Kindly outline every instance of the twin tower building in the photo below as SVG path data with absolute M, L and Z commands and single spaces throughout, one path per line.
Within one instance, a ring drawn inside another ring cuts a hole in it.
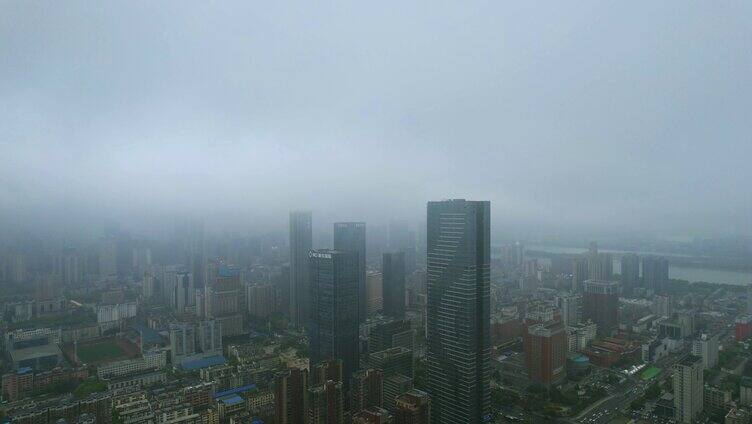
M 458 200 L 433 201 L 427 204 L 427 352 L 428 390 L 431 400 L 431 423 L 481 423 L 490 421 L 490 202 Z M 290 314 L 292 322 L 299 328 L 308 328 L 311 365 L 330 359 L 341 359 L 346 390 L 352 374 L 359 369 L 359 324 L 366 320 L 366 243 L 365 222 L 334 223 L 334 250 L 312 250 L 312 224 L 310 212 L 291 212 L 290 218 Z M 403 317 L 405 305 L 404 253 L 386 253 L 383 260 L 383 295 L 385 315 Z

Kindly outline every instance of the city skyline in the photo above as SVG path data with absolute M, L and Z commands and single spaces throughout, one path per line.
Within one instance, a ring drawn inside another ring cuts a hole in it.
M 0 12 L 0 424 L 752 424 L 752 130 L 752 2 L 604 1 L 339 2 L 162 0 L 154 1 L 2 0 Z

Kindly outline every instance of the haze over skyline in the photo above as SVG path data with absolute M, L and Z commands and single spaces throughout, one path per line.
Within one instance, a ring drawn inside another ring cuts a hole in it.
M 492 227 L 506 231 L 576 230 L 683 235 L 752 234 L 750 111 L 752 107 L 752 3 L 740 1 L 718 3 L 589 1 L 545 4 L 397 2 L 354 3 L 160 2 L 23 2 L 0 4 L 0 225 L 7 228 L 83 227 L 101 221 L 136 222 L 155 226 L 181 215 L 202 216 L 211 228 L 284 231 L 290 209 L 313 209 L 316 224 L 344 219 L 382 223 L 393 218 L 418 222 L 425 217 L 426 201 L 453 197 L 492 201 Z

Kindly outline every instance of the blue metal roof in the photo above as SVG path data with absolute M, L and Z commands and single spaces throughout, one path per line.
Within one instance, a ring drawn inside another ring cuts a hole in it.
M 222 365 L 228 362 L 222 355 L 217 355 L 204 358 L 191 360 L 191 359 L 186 360 L 181 363 L 182 368 L 189 371 L 205 368 L 217 365 Z
M 249 384 L 251 385 L 242 386 L 227 390 L 215 393 L 213 398 L 217 399 L 225 396 L 234 395 L 242 393 L 256 389 L 257 386 L 254 384 Z
M 222 397 L 219 401 L 226 405 L 230 406 L 238 404 L 243 402 L 242 398 L 236 394 L 228 396 Z

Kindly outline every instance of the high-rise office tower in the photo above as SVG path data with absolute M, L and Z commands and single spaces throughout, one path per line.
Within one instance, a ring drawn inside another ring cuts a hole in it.
M 298 328 L 304 326 L 310 317 L 310 279 L 309 252 L 312 247 L 312 223 L 311 212 L 290 212 L 289 224 L 290 248 L 290 285 L 289 294 L 290 300 L 289 311 L 291 322 Z
M 383 407 L 383 371 L 374 369 L 366 369 L 356 372 L 353 378 L 352 394 L 351 411 L 360 411 L 370 407 Z
M 621 261 L 621 274 L 622 290 L 626 293 L 631 293 L 639 285 L 640 267 L 640 262 L 639 257 L 635 254 L 630 253 L 622 256 Z
M 215 320 L 205 320 L 197 323 L 198 335 L 198 346 L 205 355 L 213 354 L 218 355 L 222 355 L 222 333 L 221 326 Z
M 404 252 L 397 252 L 395 253 L 384 253 L 382 262 L 383 276 L 383 311 L 384 315 L 396 318 L 404 318 L 405 310 L 405 257 Z
M 545 323 L 534 324 L 525 328 L 523 338 L 525 361 L 529 377 L 534 382 L 548 385 L 559 382 L 566 377 L 566 356 L 568 348 L 566 332 L 563 324 L 558 321 L 550 321 Z
M 340 359 L 326 359 L 316 363 L 310 367 L 311 371 L 310 376 L 311 385 L 319 385 L 331 380 L 332 381 L 336 381 L 343 382 L 343 361 Z
M 383 390 L 383 407 L 392 412 L 395 410 L 395 401 L 396 397 L 413 388 L 413 360 L 412 351 L 403 347 L 396 347 L 373 353 L 369 355 L 369 363 L 371 367 L 382 372 L 384 377 Z
M 240 271 L 236 268 L 220 262 L 217 267 L 216 276 L 210 279 L 204 288 L 205 315 L 218 321 L 222 328 L 222 334 L 226 337 L 242 334 L 243 330 L 243 313 L 242 302 L 244 301 L 242 286 L 240 278 Z
M 608 335 L 618 327 L 618 308 L 619 286 L 617 282 L 609 281 L 588 280 L 584 283 L 583 306 L 583 320 L 590 320 L 597 325 L 599 334 Z
M 650 256 L 645 256 L 642 260 L 642 268 L 643 284 L 646 288 L 654 293 L 665 293 L 669 279 L 669 265 L 668 260 L 662 257 Z
M 399 251 L 404 252 L 405 269 L 408 274 L 415 270 L 417 262 L 416 239 L 415 233 L 409 229 L 408 222 L 401 220 L 394 220 L 389 223 L 389 249 L 392 251 Z
M 596 254 L 598 255 L 588 257 L 588 279 L 604 281 L 609 281 L 613 279 L 613 258 L 611 254 L 603 253 Z
M 401 319 L 391 319 L 376 325 L 370 330 L 368 337 L 368 349 L 369 353 L 373 353 L 395 347 L 403 347 L 411 350 L 413 346 L 413 331 L 409 320 Z
M 392 375 L 399 374 L 413 379 L 413 359 L 411 350 L 403 347 L 396 347 L 373 353 L 369 355 L 369 363 L 372 368 L 379 370 L 384 373 L 384 377 L 388 377 Z
M 169 335 L 170 341 L 172 359 L 173 363 L 179 363 L 186 357 L 194 355 L 196 352 L 196 333 L 195 326 L 191 323 L 170 324 L 170 331 Z
M 557 305 L 560 311 L 561 319 L 565 326 L 573 326 L 579 324 L 582 318 L 582 297 L 579 295 L 566 295 L 557 298 Z
M 358 322 L 359 324 L 365 321 L 367 317 L 366 271 L 366 224 L 363 222 L 340 222 L 334 224 L 334 250 L 350 252 L 356 255 L 357 269 L 357 298 Z
M 174 285 L 176 289 L 176 303 L 174 306 L 178 313 L 184 313 L 187 308 L 195 305 L 195 297 L 194 280 L 192 274 L 183 272 L 179 273 L 171 274 L 171 278 L 176 278 Z
M 302 423 L 311 424 L 344 424 L 344 392 L 342 382 L 330 380 L 322 384 L 310 388 L 308 393 L 309 401 L 307 421 L 301 421 Z
M 593 241 L 592 240 L 589 244 L 589 245 L 588 255 L 591 257 L 597 256 L 598 254 L 598 249 L 597 242 Z
M 368 271 L 366 276 L 367 310 L 367 315 L 372 316 L 379 312 L 381 312 L 383 308 L 383 274 L 375 271 Z
M 341 359 L 343 369 L 343 381 L 347 390 L 353 373 L 358 369 L 359 361 L 358 345 L 359 341 L 357 314 L 357 274 L 358 270 L 357 255 L 351 253 L 334 250 L 311 250 L 309 254 L 311 267 L 311 318 L 309 324 L 310 356 L 312 365 L 330 359 Z
M 275 379 L 275 399 L 276 419 L 278 424 L 291 424 L 304 423 L 308 407 L 308 370 L 304 368 L 291 368 L 278 374 Z
M 175 229 L 175 260 L 185 266 L 187 271 L 191 273 L 194 277 L 194 286 L 199 289 L 203 289 L 206 283 L 206 270 L 207 260 L 204 224 L 200 219 L 191 218 L 186 220 L 181 219 L 176 222 Z
M 395 417 L 395 424 L 429 424 L 431 416 L 430 412 L 431 408 L 431 400 L 428 394 L 417 389 L 413 389 L 404 394 L 400 395 L 396 400 Z
M 99 269 L 99 276 L 102 278 L 117 275 L 117 256 L 118 252 L 117 247 L 117 240 L 112 237 L 108 237 L 101 240 L 99 246 L 99 253 L 98 257 Z
M 490 201 L 447 200 L 427 203 L 427 349 L 428 387 L 432 402 L 432 424 L 482 423 L 490 421 Z
M 702 359 L 693 355 L 684 358 L 674 365 L 673 370 L 674 405 L 675 419 L 681 423 L 693 423 L 697 418 L 703 409 L 703 368 Z
M 718 356 L 719 348 L 718 335 L 702 334 L 699 338 L 693 341 L 692 354 L 702 358 L 703 366 L 706 370 L 715 367 L 718 363 Z
M 588 259 L 584 257 L 579 257 L 572 260 L 572 291 L 577 292 L 581 292 L 583 283 L 588 279 Z
M 266 318 L 273 314 L 277 310 L 276 287 L 270 283 L 265 284 L 254 284 L 246 286 L 246 302 L 247 310 L 251 316 L 259 318 Z

